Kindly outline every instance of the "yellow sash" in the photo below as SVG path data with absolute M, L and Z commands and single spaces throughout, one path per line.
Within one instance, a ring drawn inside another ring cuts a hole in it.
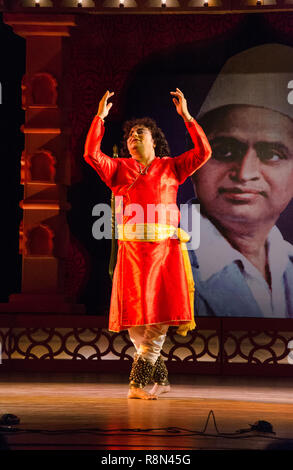
M 175 235 L 180 242 L 180 246 L 183 257 L 185 271 L 188 284 L 189 297 L 192 319 L 189 323 L 179 325 L 176 331 L 179 335 L 186 336 L 189 330 L 193 330 L 196 326 L 194 318 L 194 293 L 195 289 L 191 265 L 186 244 L 190 237 L 185 231 L 180 228 L 168 225 L 151 223 L 147 224 L 140 223 L 142 224 L 118 224 L 118 239 L 122 241 L 144 241 L 152 242 L 164 240 Z

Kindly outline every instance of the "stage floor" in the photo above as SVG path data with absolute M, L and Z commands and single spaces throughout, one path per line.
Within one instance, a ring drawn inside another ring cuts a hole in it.
M 14 427 L 23 432 L 5 432 L 5 437 L 11 450 L 70 450 L 125 449 L 138 450 L 245 449 L 265 449 L 270 445 L 282 444 L 284 439 L 293 439 L 293 378 L 284 378 L 187 376 L 175 375 L 170 378 L 172 385 L 171 392 L 163 395 L 154 401 L 130 400 L 126 398 L 128 387 L 126 375 L 64 374 L 27 374 L 13 373 L 0 376 L 0 415 L 11 413 L 20 417 L 20 424 Z M 250 425 L 261 420 L 269 422 L 273 427 L 274 434 L 255 431 L 241 434 L 236 432 L 241 429 L 250 429 Z M 219 435 L 215 427 L 211 416 L 205 434 L 199 434 L 203 431 L 210 410 L 213 410 Z

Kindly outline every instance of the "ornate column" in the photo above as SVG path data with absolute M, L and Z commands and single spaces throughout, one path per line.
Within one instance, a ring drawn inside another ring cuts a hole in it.
M 13 28 L 14 32 L 26 39 L 26 73 L 22 81 L 22 105 L 25 112 L 25 124 L 21 127 L 25 137 L 25 147 L 21 157 L 21 182 L 24 186 L 24 198 L 20 204 L 23 210 L 23 218 L 20 229 L 20 251 L 22 255 L 22 284 L 21 293 L 11 295 L 8 304 L 0 304 L 0 311 L 62 313 L 85 313 L 84 305 L 77 305 L 74 296 L 66 294 L 66 272 L 70 235 L 65 213 L 70 207 L 67 201 L 67 187 L 71 182 L 70 167 L 70 135 L 71 131 L 68 117 L 71 107 L 71 100 L 68 61 L 70 50 L 70 28 L 75 27 L 75 18 L 71 15 L 38 14 L 24 13 L 4 14 L 4 21 Z

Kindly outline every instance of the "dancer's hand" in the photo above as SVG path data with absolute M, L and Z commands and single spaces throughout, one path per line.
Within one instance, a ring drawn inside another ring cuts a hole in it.
M 111 92 L 107 90 L 105 94 L 102 98 L 99 104 L 97 115 L 103 119 L 108 116 L 108 114 L 113 104 L 112 102 L 108 103 L 109 98 L 111 98 L 114 94 L 114 92 Z
M 177 87 L 175 92 L 170 92 L 170 94 L 174 96 L 172 100 L 176 108 L 177 113 L 186 121 L 190 121 L 192 118 L 188 110 L 187 103 L 182 91 L 179 89 Z

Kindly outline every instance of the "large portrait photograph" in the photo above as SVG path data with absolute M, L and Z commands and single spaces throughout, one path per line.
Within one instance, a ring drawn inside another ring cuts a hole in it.
M 291 318 L 293 314 L 293 245 L 293 202 L 293 47 L 283 44 L 271 42 L 244 48 L 239 52 L 227 49 L 227 42 L 206 49 L 206 54 L 196 53 L 196 49 L 171 53 L 154 61 L 151 67 L 165 69 L 154 79 L 147 66 L 138 74 L 145 79 L 144 93 L 150 98 L 150 90 L 158 97 L 151 100 L 152 105 L 162 99 L 164 84 L 179 82 L 192 104 L 194 115 L 206 134 L 212 148 L 212 158 L 200 168 L 181 187 L 178 198 L 181 214 L 181 226 L 191 236 L 187 246 L 192 267 L 195 286 L 195 315 L 209 317 Z M 169 139 L 175 154 L 180 151 L 178 144 L 180 132 L 169 116 Z M 134 104 L 133 113 L 145 105 L 142 90 L 130 91 Z M 162 118 L 168 111 L 167 105 L 154 107 L 157 115 Z M 186 132 L 186 150 L 192 145 Z M 189 60 L 197 63 L 196 68 L 187 66 Z
M 189 207 L 184 206 L 183 225 L 194 203 L 200 203 L 200 244 L 196 250 L 191 246 L 190 253 L 197 293 L 196 308 L 199 315 L 216 316 L 290 318 L 293 314 L 293 226 L 292 222 L 293 170 L 293 77 L 292 69 L 293 48 L 279 44 L 266 44 L 248 49 L 232 57 L 226 62 L 209 91 L 199 111 L 198 118 L 208 137 L 212 148 L 212 158 L 191 177 L 196 197 L 189 201 Z

